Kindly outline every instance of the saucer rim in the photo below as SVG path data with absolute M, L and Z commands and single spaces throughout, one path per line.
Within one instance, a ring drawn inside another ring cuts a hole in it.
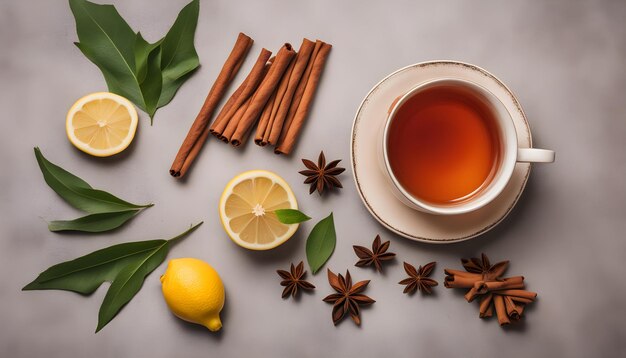
M 525 175 L 516 195 L 514 199 L 504 213 L 496 221 L 490 221 L 488 225 L 473 233 L 460 237 L 448 239 L 437 239 L 419 236 L 400 230 L 387 222 L 376 213 L 366 198 L 361 187 L 357 174 L 355 162 L 355 129 L 361 113 L 364 106 L 374 92 L 385 82 L 399 73 L 412 68 L 417 68 L 438 65 L 449 65 L 466 67 L 467 69 L 480 72 L 483 75 L 495 81 L 497 85 L 502 87 L 512 100 L 524 123 L 527 129 L 527 137 L 529 145 L 532 149 L 532 132 L 526 116 L 514 92 L 508 87 L 497 77 L 488 71 L 476 65 L 460 61 L 452 60 L 432 60 L 415 63 L 401 68 L 387 75 L 373 86 L 360 103 L 354 116 L 351 131 L 350 156 L 352 171 L 352 175 L 359 195 L 366 208 L 375 219 L 382 225 L 391 231 L 401 236 L 415 241 L 433 244 L 442 244 L 455 243 L 469 240 L 477 237 L 489 231 L 502 222 L 510 213 L 516 205 L 525 188 L 532 169 L 532 165 L 528 165 Z

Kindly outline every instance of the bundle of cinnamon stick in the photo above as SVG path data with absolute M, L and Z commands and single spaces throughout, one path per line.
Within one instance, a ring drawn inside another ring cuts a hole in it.
M 444 270 L 446 276 L 444 282 L 445 288 L 469 288 L 464 298 L 469 302 L 479 299 L 479 318 L 492 317 L 495 310 L 500 325 L 506 325 L 520 320 L 526 304 L 533 302 L 538 297 L 536 293 L 524 290 L 525 286 L 523 276 L 516 276 L 505 278 L 501 277 L 509 266 L 509 261 L 502 261 L 492 266 L 486 255 L 482 254 L 481 259 L 475 258 L 461 260 L 466 271 L 448 269 Z
M 254 137 L 255 143 L 261 146 L 274 145 L 276 154 L 290 154 L 299 136 L 308 113 L 329 53 L 332 46 L 317 39 L 316 43 L 305 38 L 297 53 L 289 43 L 284 44 L 273 58 L 271 51 L 262 48 L 250 72 L 226 102 L 211 125 L 209 123 L 228 86 L 238 71 L 253 42 L 246 34 L 240 33 L 236 43 L 207 97 L 197 117 L 189 131 L 170 169 L 170 174 L 175 177 L 183 177 L 210 134 L 234 146 L 239 146 L 246 141 L 253 127 L 257 125 Z

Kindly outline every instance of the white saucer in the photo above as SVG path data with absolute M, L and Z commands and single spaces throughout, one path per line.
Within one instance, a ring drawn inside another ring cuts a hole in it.
M 393 194 L 386 179 L 383 175 L 378 163 L 377 150 L 380 129 L 386 118 L 389 107 L 396 98 L 422 82 L 448 77 L 470 80 L 481 85 L 490 91 L 500 99 L 513 118 L 518 138 L 519 147 L 532 147 L 532 139 L 527 120 L 519 103 L 511 91 L 497 78 L 483 69 L 469 64 L 451 61 L 433 61 L 411 65 L 394 72 L 375 85 L 362 102 L 356 113 L 352 129 L 351 158 L 353 173 L 357 189 L 365 206 L 380 223 L 397 234 L 413 240 L 430 243 L 447 243 L 463 241 L 487 232 L 503 220 L 515 205 L 523 191 L 530 173 L 530 164 L 517 162 L 512 178 L 500 196 L 488 205 L 472 213 L 450 216 L 439 216 L 416 211 L 404 205 Z

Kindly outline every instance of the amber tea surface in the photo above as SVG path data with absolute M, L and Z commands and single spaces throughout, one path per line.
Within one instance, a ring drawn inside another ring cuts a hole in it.
M 402 104 L 389 127 L 387 146 L 388 156 L 392 172 L 406 191 L 417 199 L 439 205 L 459 203 L 470 199 L 489 184 L 497 169 L 501 153 L 498 127 L 495 115 L 488 105 L 474 93 L 462 87 L 445 85 L 429 88 L 417 93 Z

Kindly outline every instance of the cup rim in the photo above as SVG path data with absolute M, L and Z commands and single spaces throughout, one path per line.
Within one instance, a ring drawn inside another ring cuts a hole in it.
M 468 80 L 450 77 L 442 77 L 417 84 L 396 101 L 386 119 L 383 131 L 382 145 L 383 159 L 385 170 L 393 185 L 400 193 L 404 199 L 408 201 L 417 209 L 439 215 L 454 215 L 468 213 L 484 207 L 500 195 L 509 181 L 513 173 L 516 161 L 518 147 L 517 132 L 511 120 L 512 116 L 498 97 L 491 91 L 479 84 Z M 471 199 L 467 202 L 449 207 L 434 205 L 419 199 L 409 193 L 398 180 L 394 174 L 389 162 L 388 151 L 388 134 L 390 125 L 400 107 L 415 94 L 426 87 L 441 82 L 451 82 L 462 83 L 467 86 L 477 88 L 489 95 L 489 99 L 495 101 L 494 106 L 500 108 L 493 110 L 497 112 L 498 125 L 507 128 L 502 128 L 503 136 L 508 132 L 512 132 L 511 138 L 507 138 L 503 145 L 505 150 L 512 154 L 504 156 L 501 169 L 492 180 L 491 188 L 478 200 Z M 499 115 L 502 111 L 506 116 Z

